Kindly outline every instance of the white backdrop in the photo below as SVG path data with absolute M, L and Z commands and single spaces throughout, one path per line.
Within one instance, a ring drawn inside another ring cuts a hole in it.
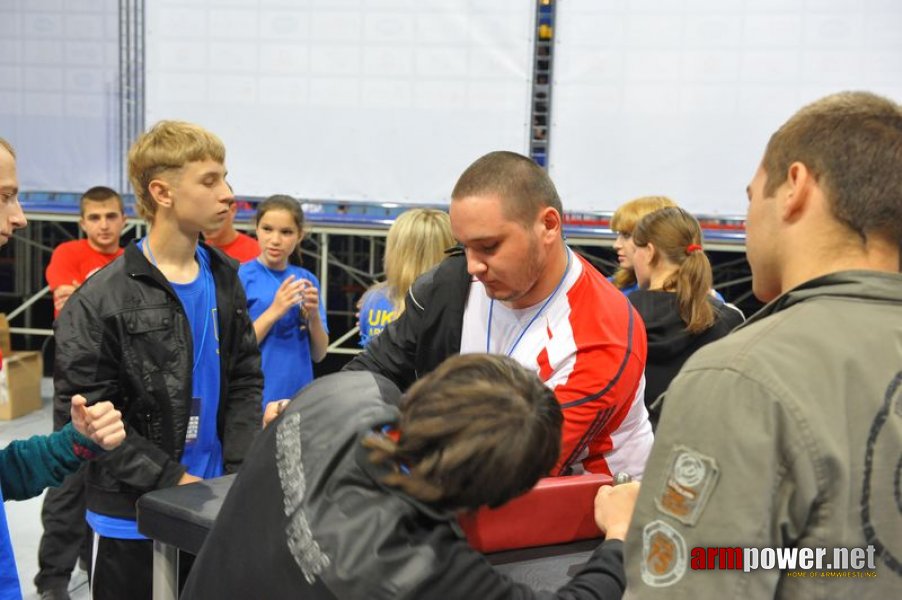
M 225 141 L 230 181 L 238 194 L 259 195 L 286 193 L 302 198 L 427 203 L 447 201 L 458 174 L 477 157 L 496 148 L 528 152 L 530 82 L 535 8 L 532 0 L 227 0 L 162 0 L 147 3 L 146 68 L 146 123 L 168 118 L 196 121 L 216 133 Z
M 803 104 L 835 91 L 865 88 L 902 102 L 902 3 L 892 0 L 558 0 L 550 159 L 550 171 L 568 209 L 612 210 L 630 198 L 652 194 L 667 194 L 693 212 L 720 215 L 745 214 L 745 187 L 757 167 L 770 134 Z
M 95 185 L 119 186 L 120 153 L 118 147 L 118 13 L 116 0 L 66 0 L 0 0 L 0 136 L 9 139 L 17 151 L 20 188 L 24 191 L 49 191 L 82 192 Z

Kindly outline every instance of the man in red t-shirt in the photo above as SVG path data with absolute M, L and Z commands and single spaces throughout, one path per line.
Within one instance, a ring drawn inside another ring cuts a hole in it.
M 234 197 L 229 205 L 229 211 L 226 219 L 219 229 L 204 232 L 204 241 L 208 244 L 218 248 L 241 263 L 245 263 L 257 257 L 260 253 L 259 245 L 256 239 L 238 231 L 233 227 L 237 211 L 237 204 Z
M 123 253 L 119 245 L 125 222 L 123 202 L 117 192 L 108 187 L 98 186 L 85 191 L 80 200 L 80 226 L 86 238 L 61 243 L 53 252 L 45 275 L 53 294 L 55 319 L 73 292 L 91 276 Z M 82 469 L 65 479 L 60 487 L 47 490 L 41 516 L 44 530 L 38 550 L 39 571 L 35 578 L 35 584 L 42 598 L 68 598 L 66 592 L 72 572 L 79 557 L 89 565 L 91 533 L 85 521 L 84 478 Z M 60 430 L 68 420 L 70 408 L 59 406 L 54 409 L 54 430 Z
M 80 200 L 80 226 L 87 238 L 65 242 L 57 247 L 54 251 L 46 271 L 46 278 L 53 294 L 54 304 L 54 317 L 58 316 L 67 299 L 90 275 L 111 262 L 124 252 L 119 246 L 121 233 L 125 224 L 125 218 L 122 199 L 113 189 L 102 186 L 96 186 L 84 193 Z

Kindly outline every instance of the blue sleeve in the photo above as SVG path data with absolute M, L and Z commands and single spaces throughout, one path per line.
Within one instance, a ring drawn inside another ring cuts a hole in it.
M 244 264 L 239 267 L 238 272 L 238 276 L 241 284 L 247 294 L 251 276 L 250 266 Z
M 26 440 L 15 440 L 0 452 L 0 483 L 2 483 L 2 494 L 5 499 L 22 500 L 37 496 L 46 488 L 60 485 L 65 477 L 75 471 L 85 459 L 90 458 L 101 449 L 76 431 L 70 422 L 61 430 L 46 436 L 34 436 Z

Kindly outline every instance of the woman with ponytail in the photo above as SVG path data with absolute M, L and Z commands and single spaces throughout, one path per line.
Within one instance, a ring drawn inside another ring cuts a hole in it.
M 633 253 L 636 249 L 631 238 L 636 225 L 641 218 L 659 209 L 678 206 L 673 200 L 665 196 L 643 196 L 629 201 L 620 206 L 612 216 L 611 229 L 617 236 L 612 247 L 617 252 L 618 268 L 609 279 L 617 288 L 627 295 L 637 290 L 638 286 L 633 265 Z
M 702 248 L 701 227 L 693 216 L 681 208 L 669 207 L 649 213 L 637 222 L 632 235 L 634 245 L 633 264 L 639 289 L 628 296 L 645 322 L 648 338 L 645 399 L 654 428 L 660 415 L 661 403 L 655 402 L 691 355 L 702 346 L 723 337 L 744 320 L 741 311 L 711 296 L 712 272 L 710 263 Z

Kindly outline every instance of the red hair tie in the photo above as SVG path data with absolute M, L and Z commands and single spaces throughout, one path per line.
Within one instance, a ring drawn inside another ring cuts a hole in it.
M 702 246 L 698 244 L 691 244 L 687 246 L 686 250 L 686 254 L 689 255 L 693 252 L 698 251 L 702 251 Z

